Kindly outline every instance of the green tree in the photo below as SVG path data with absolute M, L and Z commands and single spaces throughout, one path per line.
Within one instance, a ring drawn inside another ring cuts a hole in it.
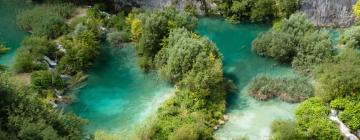
M 360 56 L 356 50 L 351 49 L 347 49 L 342 52 L 335 58 L 334 62 L 329 62 L 324 64 L 317 68 L 315 76 L 318 82 L 318 86 L 319 92 L 316 93 L 321 97 L 325 100 L 329 101 L 338 97 L 353 96 L 357 95 L 360 90 Z
M 55 72 L 49 71 L 36 71 L 31 74 L 31 84 L 33 88 L 37 90 L 41 90 L 51 88 L 63 88 L 64 84 L 60 76 L 60 75 Z
M 160 11 L 156 11 L 148 12 L 138 15 L 139 22 L 142 23 L 141 29 L 141 33 L 138 41 L 136 45 L 136 51 L 138 58 L 138 62 L 141 68 L 146 71 L 154 68 L 153 60 L 156 54 L 160 51 L 163 46 L 163 39 L 169 34 L 170 30 L 176 28 L 180 27 L 184 27 L 191 30 L 195 27 L 196 23 L 196 18 L 191 16 L 191 14 L 183 12 L 179 13 L 173 8 L 169 7 L 164 10 Z
M 320 32 L 315 32 L 309 33 L 303 37 L 300 41 L 300 43 L 296 56 L 292 62 L 292 67 L 298 71 L 305 74 L 310 73 L 314 68 L 316 66 L 325 62 L 329 61 L 332 57 L 334 53 L 329 33 L 325 31 L 318 31 Z
M 53 53 L 50 52 L 52 52 L 56 49 L 54 43 L 48 40 L 44 37 L 30 36 L 31 37 L 26 37 L 23 41 L 20 48 L 17 51 L 15 58 L 15 62 L 13 66 L 14 67 L 14 71 L 18 73 L 25 72 L 31 72 L 35 70 L 40 70 L 47 69 L 47 64 L 43 60 L 43 56 L 50 56 L 48 57 L 53 58 L 55 57 Z
M 81 128 L 85 122 L 72 114 L 65 114 L 58 110 L 53 110 L 46 104 L 41 101 L 28 91 L 23 89 L 17 88 L 10 82 L 9 78 L 9 74 L 1 72 L 0 75 L 0 96 L 3 98 L 0 98 L 0 105 L 2 106 L 0 109 L 0 137 L 5 137 L 11 139 L 53 139 L 57 140 L 70 139 L 81 139 Z
M 67 3 L 62 3 L 58 4 L 46 4 L 35 6 L 34 8 L 27 10 L 22 11 L 18 14 L 17 19 L 17 23 L 23 30 L 30 31 L 35 35 L 40 36 L 45 36 L 49 38 L 55 38 L 65 33 L 66 33 L 68 28 L 66 22 L 65 24 L 65 19 L 70 17 L 71 13 L 74 11 L 75 7 L 74 5 Z
M 345 29 L 345 30 L 340 37 L 340 43 L 342 43 L 342 44 L 352 48 L 359 48 L 360 44 L 360 26 L 352 26 L 352 27 Z

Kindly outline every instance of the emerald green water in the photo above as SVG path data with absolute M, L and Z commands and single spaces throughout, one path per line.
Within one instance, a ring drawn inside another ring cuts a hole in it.
M 15 54 L 16 49 L 19 47 L 22 40 L 26 34 L 26 33 L 20 30 L 16 24 L 16 15 L 18 11 L 22 10 L 28 6 L 28 4 L 22 0 L 0 0 L 0 42 L 4 42 L 7 47 L 11 48 L 11 50 L 5 54 L 0 57 L 0 64 L 6 65 L 9 66 L 12 64 L 12 59 Z
M 133 47 L 131 45 L 124 48 L 112 48 L 105 44 L 102 48 L 101 53 L 93 67 L 88 73 L 87 85 L 79 90 L 76 94 L 76 102 L 68 106 L 66 109 L 73 112 L 82 117 L 88 120 L 88 124 L 85 129 L 89 132 L 93 132 L 96 130 L 100 130 L 112 133 L 130 133 L 133 128 L 151 114 L 170 95 L 171 89 L 168 85 L 162 82 L 156 78 L 156 75 L 147 74 L 143 74 L 137 65 Z
M 242 136 L 247 136 L 253 140 L 264 140 L 268 139 L 270 132 L 270 126 L 272 121 L 276 119 L 293 119 L 293 112 L 296 105 L 274 100 L 263 102 L 257 101 L 248 96 L 247 87 L 250 80 L 259 73 L 264 73 L 276 76 L 292 75 L 293 71 L 287 66 L 279 66 L 273 61 L 269 59 L 260 57 L 251 52 L 251 41 L 261 32 L 268 30 L 271 27 L 267 25 L 251 24 L 240 24 L 236 25 L 230 24 L 221 19 L 207 18 L 203 18 L 199 20 L 197 32 L 202 35 L 206 36 L 216 44 L 224 56 L 224 70 L 225 76 L 235 81 L 238 87 L 238 92 L 233 93 L 229 93 L 227 100 L 228 101 L 227 112 L 231 119 L 221 128 L 216 132 L 215 137 L 222 140 L 239 138 Z

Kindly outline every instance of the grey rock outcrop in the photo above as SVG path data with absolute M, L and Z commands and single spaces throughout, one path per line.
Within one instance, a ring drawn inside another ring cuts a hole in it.
M 304 12 L 311 20 L 315 25 L 320 26 L 327 26 L 346 27 L 352 25 L 354 22 L 354 17 L 352 14 L 352 7 L 356 2 L 358 0 L 301 0 L 300 3 L 300 10 Z

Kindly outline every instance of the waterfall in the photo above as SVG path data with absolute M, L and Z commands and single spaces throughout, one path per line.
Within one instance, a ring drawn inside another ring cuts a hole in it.
M 64 52 L 65 54 L 66 51 L 61 44 L 57 43 L 56 44 L 56 48 L 62 52 Z
M 338 118 L 338 112 L 335 110 L 333 109 L 332 108 L 329 116 L 329 119 L 335 122 L 337 122 L 335 123 L 339 125 L 338 126 L 340 130 L 340 131 L 343 135 L 347 137 L 348 140 L 360 140 L 355 136 L 357 135 L 352 134 L 350 129 Z
M 57 64 L 57 62 L 52 60 L 48 57 L 47 56 L 43 56 L 44 60 L 46 60 L 50 67 L 55 67 Z

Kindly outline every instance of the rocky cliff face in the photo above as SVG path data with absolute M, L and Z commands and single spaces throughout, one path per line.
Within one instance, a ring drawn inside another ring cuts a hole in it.
M 201 15 L 205 15 L 210 9 L 214 9 L 216 6 L 216 4 L 211 2 L 208 1 L 210 0 L 114 0 L 115 4 L 120 6 L 121 5 L 129 6 L 142 7 L 148 9 L 160 9 L 171 5 L 175 7 L 177 10 L 184 11 L 187 6 L 191 6 L 195 8 L 195 10 L 196 14 Z
M 306 13 L 314 24 L 318 26 L 329 26 L 346 27 L 352 25 L 354 22 L 354 17 L 352 14 L 352 7 L 356 2 L 356 0 L 301 0 L 300 5 L 300 10 Z

